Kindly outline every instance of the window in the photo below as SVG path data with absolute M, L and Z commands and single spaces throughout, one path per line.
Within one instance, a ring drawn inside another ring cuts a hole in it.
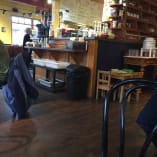
M 42 23 L 38 20 L 33 20 L 33 31 L 32 31 L 34 39 L 35 37 L 36 39 L 38 34 L 38 30 L 36 26 L 36 25 Z
M 29 28 L 33 28 L 33 33 L 36 38 L 36 36 L 37 28 L 35 26 L 41 22 L 38 20 L 33 19 L 29 18 L 21 17 L 12 16 L 12 44 L 15 45 L 22 45 L 23 43 L 23 36 L 24 38 L 26 28 L 31 27 Z

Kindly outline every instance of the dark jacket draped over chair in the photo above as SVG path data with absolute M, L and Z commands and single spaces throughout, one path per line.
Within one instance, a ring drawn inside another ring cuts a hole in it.
M 137 123 L 143 128 L 146 133 L 148 133 L 152 131 L 155 125 L 157 125 L 157 88 L 153 93 L 149 100 L 148 100 L 146 104 L 140 113 L 137 119 Z
M 22 53 L 19 54 L 11 60 L 9 68 L 7 84 L 2 87 L 2 93 L 4 101 L 9 105 L 12 111 L 18 115 L 18 118 L 24 118 L 26 113 L 28 109 L 35 99 L 37 99 L 38 95 L 38 92 L 36 88 L 33 80 L 28 70 L 24 61 Z

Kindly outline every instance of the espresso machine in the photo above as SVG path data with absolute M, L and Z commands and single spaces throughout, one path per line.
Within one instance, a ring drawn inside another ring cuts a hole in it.
M 42 14 L 42 20 L 41 24 L 37 24 L 36 26 L 38 29 L 38 35 L 37 35 L 41 44 L 42 47 L 46 47 L 48 42 L 49 35 L 49 31 L 50 27 L 51 17 L 50 12 L 46 11 L 43 11 Z

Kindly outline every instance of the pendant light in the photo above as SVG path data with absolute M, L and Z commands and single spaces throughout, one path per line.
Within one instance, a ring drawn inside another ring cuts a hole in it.
M 47 2 L 48 4 L 52 4 L 52 0 L 47 0 Z

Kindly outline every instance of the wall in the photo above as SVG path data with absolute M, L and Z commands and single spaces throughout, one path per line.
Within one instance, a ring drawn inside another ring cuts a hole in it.
M 51 5 L 49 5 L 47 4 L 47 0 L 13 0 L 16 1 L 21 2 L 33 5 L 34 6 L 36 6 L 37 10 L 42 10 L 43 8 L 47 10 L 51 9 Z
M 6 18 L 6 17 L 10 17 L 10 13 L 6 13 L 4 14 L 0 14 L 0 41 L 1 39 L 4 43 L 9 44 L 11 43 L 11 22 L 10 18 Z M 2 28 L 4 27 L 5 28 L 5 32 L 2 32 Z
M 82 23 L 93 26 L 93 21 L 98 20 L 102 21 L 101 20 L 103 7 L 103 4 L 101 3 L 96 2 L 92 0 L 71 0 L 64 1 L 66 0 L 60 0 L 61 2 L 61 4 L 60 8 L 62 8 L 64 10 L 69 10 L 68 19 L 66 19 L 77 23 Z M 11 16 L 14 15 L 23 16 L 23 13 L 35 12 L 36 7 L 28 4 L 17 2 L 9 0 L 0 0 L 0 39 L 1 40 L 6 44 L 11 44 L 12 39 L 11 30 Z M 20 13 L 14 13 L 11 11 L 13 7 L 14 7 L 18 8 L 19 12 Z M 1 29 L 3 27 L 5 27 L 6 31 L 7 32 L 2 32 Z M 3 12 L 1 9 L 9 10 L 3 14 Z M 35 18 L 39 19 L 42 17 L 36 17 Z
M 68 21 L 72 21 L 78 23 L 87 24 L 85 25 L 93 26 L 93 23 L 96 19 L 96 21 L 100 21 L 102 20 L 103 4 L 103 3 L 96 2 L 91 0 L 65 0 L 60 0 L 60 8 L 63 12 L 63 19 Z
M 10 39 L 12 39 L 11 30 L 11 16 L 14 15 L 23 16 L 23 12 L 24 13 L 34 12 L 35 11 L 35 7 L 33 6 L 21 3 L 13 2 L 9 0 L 1 0 L 0 3 L 0 40 L 1 40 L 6 44 L 11 44 L 12 40 Z M 18 8 L 19 12 L 17 13 L 13 13 L 12 10 L 13 6 L 14 7 Z M 2 32 L 2 27 L 4 27 L 6 31 L 4 32 Z M 3 9 L 7 10 L 3 15 Z
M 98 46 L 98 56 L 97 69 L 102 70 L 120 69 L 124 68 L 124 64 L 123 63 L 124 59 L 123 58 L 124 54 L 129 50 L 127 49 L 140 49 L 141 47 L 141 43 L 129 42 L 123 41 L 109 40 L 99 39 Z

